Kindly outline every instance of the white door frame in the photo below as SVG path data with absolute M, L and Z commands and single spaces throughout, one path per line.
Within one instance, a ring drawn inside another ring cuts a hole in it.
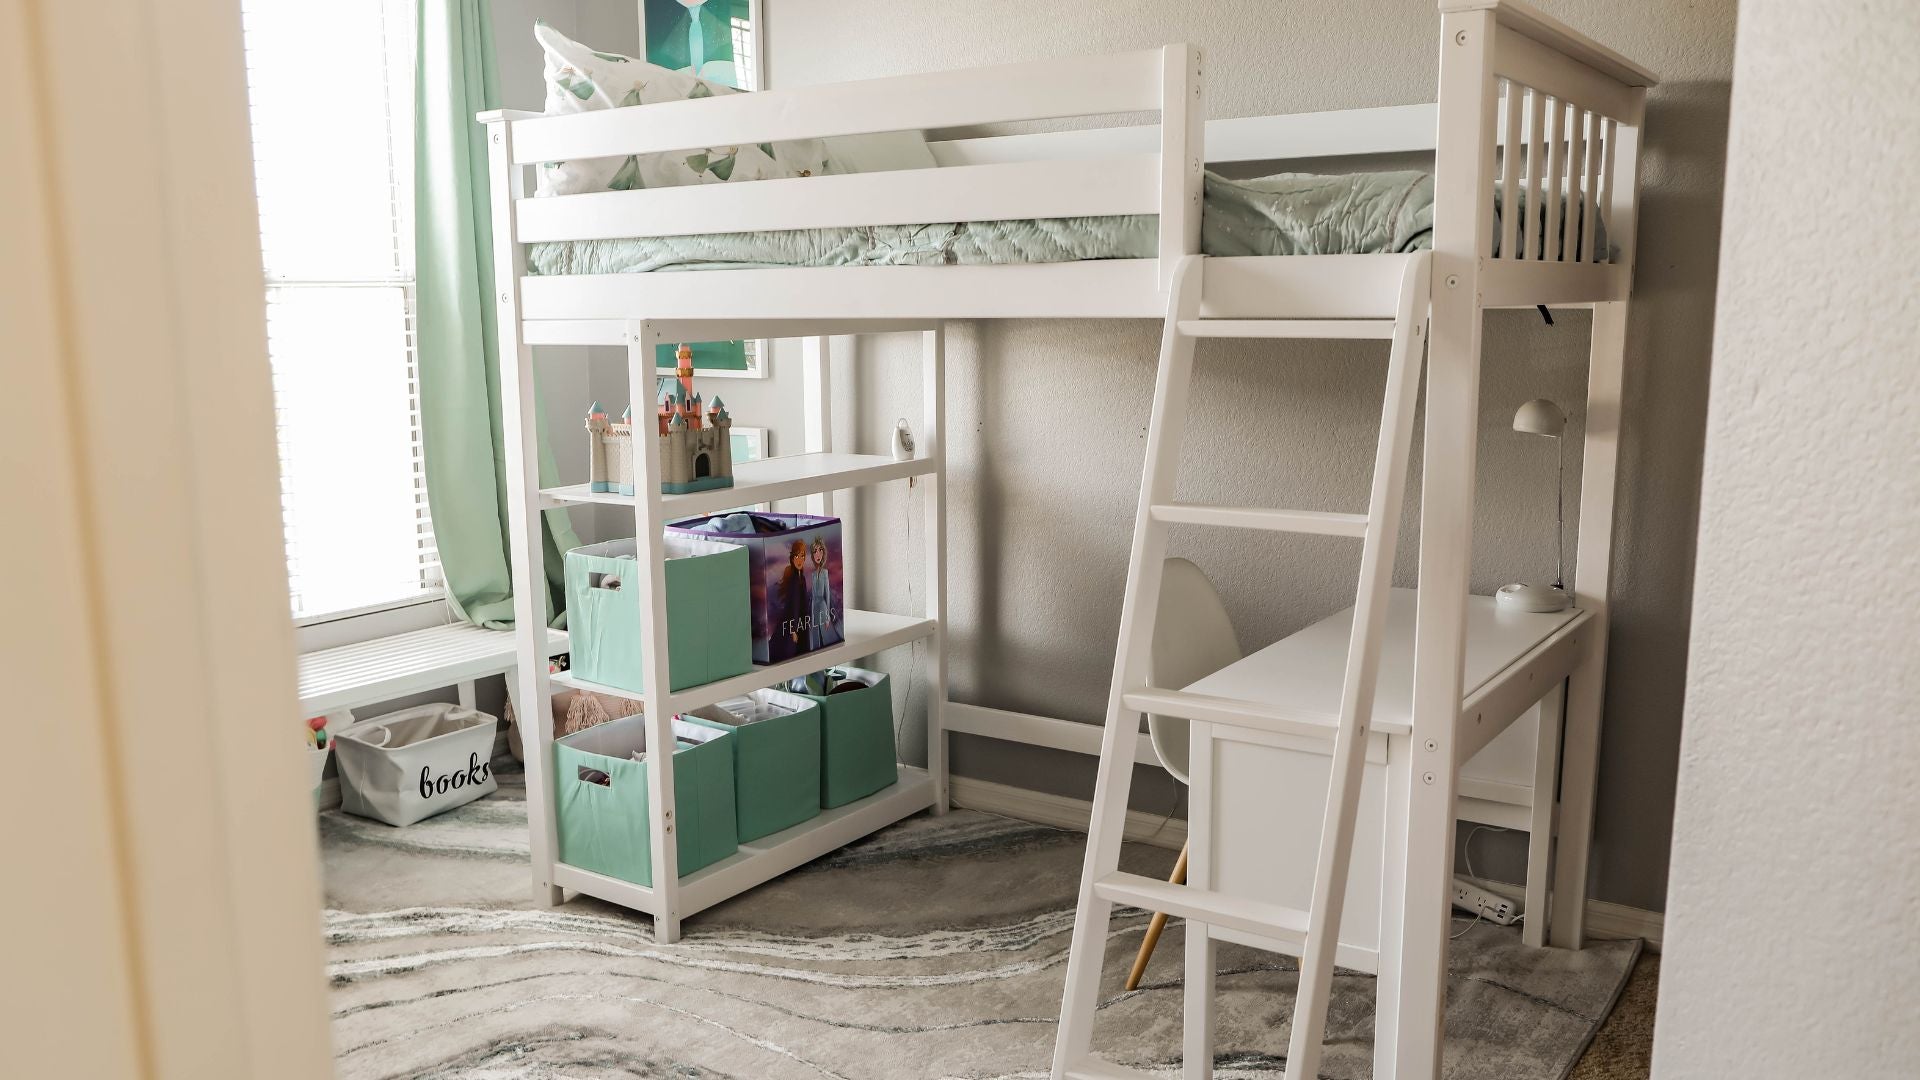
M 0 76 L 13 107 L 0 111 L 0 323 L 7 328 L 0 396 L 0 569 L 4 576 L 9 769 L 0 804 L 12 826 L 3 919 L 14 930 L 3 1019 L 10 1066 L 20 1074 L 174 1079 L 279 1076 L 314 1080 L 331 1075 L 311 786 L 300 748 L 244 72 L 238 5 L 228 0 L 10 0 L 0 7 Z M 68 59 L 114 74 L 111 92 L 54 94 Z

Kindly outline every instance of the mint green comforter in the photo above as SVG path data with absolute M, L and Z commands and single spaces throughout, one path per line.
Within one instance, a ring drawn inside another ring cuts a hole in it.
M 782 267 L 977 265 L 1155 257 L 1157 253 L 1157 215 L 1135 215 L 857 227 L 535 243 L 528 247 L 529 274 L 552 275 Z M 1283 174 L 1249 180 L 1231 180 L 1209 173 L 1206 177 L 1201 249 L 1205 254 L 1222 256 L 1396 253 L 1431 247 L 1433 180 L 1428 172 L 1402 171 L 1337 175 Z

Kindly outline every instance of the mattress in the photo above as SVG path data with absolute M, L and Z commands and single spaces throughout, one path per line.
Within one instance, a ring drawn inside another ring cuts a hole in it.
M 528 273 L 534 276 L 755 268 L 978 265 L 1156 257 L 1157 215 L 1087 217 L 938 223 L 547 242 L 528 245 Z M 1434 186 L 1430 172 L 1402 171 L 1328 175 L 1291 173 L 1238 181 L 1209 173 L 1205 176 L 1201 251 L 1215 256 L 1271 256 L 1400 253 L 1431 247 Z M 1579 237 L 1578 208 L 1564 217 L 1569 236 Z M 1500 209 L 1496 191 L 1495 244 Z

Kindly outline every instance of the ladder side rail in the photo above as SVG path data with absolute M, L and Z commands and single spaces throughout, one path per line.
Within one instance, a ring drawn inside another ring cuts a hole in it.
M 1595 615 L 1581 661 L 1570 676 L 1565 704 L 1562 749 L 1560 810 L 1550 902 L 1549 943 L 1574 949 L 1582 946 L 1604 692 L 1618 463 L 1629 300 L 1596 303 L 1593 310 L 1578 527 L 1572 587 L 1574 603 Z M 1618 146 L 1607 146 L 1615 171 L 1606 184 L 1612 203 L 1608 240 L 1622 249 L 1614 268 L 1629 288 L 1633 274 L 1640 178 L 1640 137 L 1644 116 L 1645 88 L 1634 88 L 1635 106 L 1630 117 L 1617 118 L 1614 133 Z
M 538 430 L 532 347 L 523 340 L 518 289 L 525 269 L 524 250 L 515 237 L 513 205 L 524 193 L 524 167 L 513 165 L 511 125 L 498 119 L 487 124 L 496 317 L 503 434 L 506 440 L 508 541 L 515 616 L 516 670 L 509 678 L 523 734 L 533 893 L 535 904 L 552 907 L 563 901 L 563 890 L 553 882 L 558 846 L 551 760 L 552 714 L 541 515 L 534 508 L 539 497 Z
M 1131 570 L 1122 605 L 1113 679 L 1108 700 L 1096 786 L 1052 1068 L 1053 1080 L 1063 1080 L 1089 1053 L 1111 904 L 1094 888 L 1101 877 L 1117 867 L 1139 733 L 1139 715 L 1126 707 L 1123 694 L 1147 671 L 1169 526 L 1152 519 L 1151 506 L 1172 496 L 1185 426 L 1195 339 L 1180 332 L 1177 321 L 1199 316 L 1203 256 L 1182 256 L 1174 272 L 1151 416 L 1130 558 Z
M 1364 755 L 1374 698 L 1403 499 L 1425 337 L 1426 312 L 1430 298 L 1430 259 L 1424 255 L 1408 263 L 1400 294 L 1397 321 L 1386 378 L 1355 608 L 1342 691 L 1340 719 L 1330 764 L 1329 779 L 1285 1073 L 1290 1078 L 1317 1078 L 1341 917 L 1349 871 Z
M 1466 605 L 1470 576 L 1482 319 L 1478 295 L 1481 261 L 1490 255 L 1497 89 L 1493 66 L 1494 12 L 1486 10 L 1444 12 L 1441 42 L 1432 305 L 1427 382 L 1413 706 L 1405 877 L 1392 1069 L 1381 1074 L 1403 1080 L 1439 1076 L 1457 783 L 1454 743 L 1462 698 Z
M 634 421 L 633 448 L 636 467 L 634 509 L 637 586 L 635 598 L 640 607 L 647 757 L 649 831 L 655 941 L 672 945 L 680 936 L 680 887 L 677 853 L 678 838 L 673 760 L 676 744 L 672 728 L 674 707 L 670 690 L 664 545 L 661 533 L 666 520 L 661 490 L 659 438 L 646 429 L 655 414 L 653 391 L 658 377 L 654 357 L 657 336 L 646 320 L 632 320 L 626 326 L 630 404 Z

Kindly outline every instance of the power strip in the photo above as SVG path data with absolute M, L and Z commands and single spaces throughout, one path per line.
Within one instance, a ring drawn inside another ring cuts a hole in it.
M 1523 903 L 1519 900 L 1502 896 L 1484 889 L 1463 877 L 1456 876 L 1453 880 L 1453 906 L 1472 914 L 1476 914 L 1498 925 L 1510 925 L 1519 920 L 1523 912 Z

